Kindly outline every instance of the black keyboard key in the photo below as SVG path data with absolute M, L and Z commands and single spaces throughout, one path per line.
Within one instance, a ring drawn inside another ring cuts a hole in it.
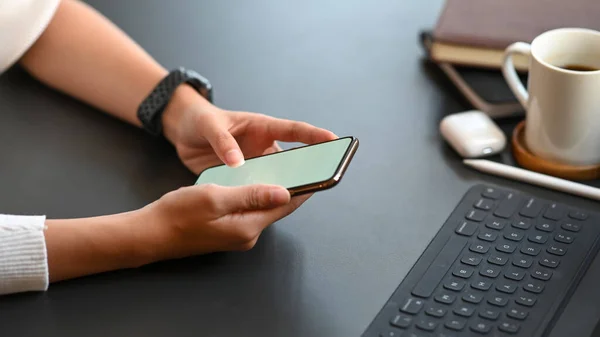
M 500 325 L 499 323 L 498 328 L 500 331 L 508 333 L 513 334 L 517 333 L 519 330 L 519 326 L 518 324 L 505 321 L 506 322 L 500 322 Z
M 504 236 L 505 238 L 512 241 L 517 241 L 517 242 L 522 240 L 524 235 L 523 232 L 517 231 L 509 231 L 504 234 Z
M 422 330 L 427 331 L 434 331 L 437 326 L 437 322 L 427 319 L 422 319 L 417 322 L 416 327 Z
M 492 326 L 490 323 L 479 320 L 474 321 L 476 322 L 471 323 L 470 328 L 473 331 L 482 334 L 486 334 L 490 332 L 492 328 Z
M 507 311 L 506 315 L 514 319 L 523 320 L 528 316 L 528 312 L 519 308 L 515 308 L 512 308 Z
M 390 322 L 391 325 L 400 328 L 407 328 L 411 325 L 413 318 L 409 316 L 402 314 L 398 314 L 394 316 Z
M 453 310 L 454 314 L 464 317 L 469 317 L 473 315 L 474 309 L 471 307 L 464 305 L 458 305 L 460 306 L 456 306 Z
M 431 296 L 438 285 L 469 240 L 467 238 L 453 235 L 448 241 L 424 274 L 417 285 L 413 289 L 412 294 L 416 296 L 425 297 Z
M 480 222 L 484 220 L 487 214 L 487 213 L 484 212 L 480 210 L 471 210 L 466 214 L 466 218 L 469 220 L 477 222 Z
M 488 262 L 497 265 L 502 266 L 506 264 L 508 260 L 508 258 L 509 257 L 496 254 L 494 254 L 494 253 L 490 255 L 487 260 Z
M 532 256 L 536 256 L 540 253 L 541 249 L 539 245 L 524 243 L 521 247 L 520 252 L 524 254 Z
M 534 198 L 530 198 L 528 199 L 527 199 L 523 207 L 519 213 L 521 215 L 529 218 L 533 218 L 537 217 L 540 213 L 543 207 L 543 204 L 538 200 Z
M 479 265 L 480 261 L 481 263 L 481 258 L 480 256 L 470 255 L 466 255 L 461 258 L 461 262 L 468 265 L 475 266 Z
M 502 269 L 498 266 L 491 265 L 487 264 L 489 265 L 485 265 L 479 270 L 480 275 L 491 278 L 496 278 L 500 273 Z
M 467 221 L 461 221 L 457 227 L 455 231 L 457 234 L 465 236 L 471 236 L 477 231 L 478 225 L 479 224 Z
M 507 197 L 501 201 L 494 213 L 494 215 L 503 218 L 510 218 L 517 210 L 520 205 L 521 201 L 521 197 L 511 192 L 512 193 L 508 193 Z
M 585 212 L 573 210 L 569 212 L 569 217 L 570 217 L 577 220 L 585 220 L 588 218 L 588 214 Z
M 574 241 L 574 237 L 572 235 L 563 233 L 557 233 L 554 239 L 558 242 L 569 244 L 573 242 Z
M 555 203 L 551 203 L 546 209 L 543 216 L 544 217 L 548 219 L 555 220 L 559 220 L 564 216 L 566 208 L 563 206 L 559 204 Z
M 470 251 L 478 253 L 483 254 L 487 253 L 490 247 L 489 244 L 482 242 L 476 242 L 472 244 L 469 249 Z
M 444 316 L 446 314 L 447 310 L 441 307 L 437 306 L 430 306 L 425 312 L 426 314 L 430 316 L 439 318 Z
M 505 227 L 506 223 L 505 221 L 497 219 L 492 219 L 494 218 L 487 220 L 485 226 L 491 229 L 497 230 L 501 230 Z
M 496 189 L 491 187 L 486 187 L 488 188 L 485 188 L 482 194 L 484 197 L 492 199 L 499 199 L 502 197 L 502 193 Z
M 483 210 L 488 211 L 492 209 L 494 205 L 494 202 L 488 199 L 479 199 L 474 205 L 474 207 Z
M 491 320 L 497 320 L 500 315 L 500 311 L 494 309 L 488 308 L 486 308 L 479 311 L 479 316 L 486 319 Z
M 466 324 L 466 320 L 461 318 L 455 317 L 453 317 L 453 318 L 445 322 L 444 326 L 449 329 L 456 331 L 459 331 L 463 330 Z
M 400 311 L 410 314 L 416 314 L 420 312 L 424 305 L 424 301 L 419 299 L 412 298 L 408 298 L 400 307 Z
M 497 233 L 496 232 L 488 231 L 481 231 L 478 235 L 477 237 L 481 240 L 491 242 L 495 241 L 497 237 Z
M 544 288 L 544 284 L 543 283 L 532 280 L 528 282 L 526 282 L 523 286 L 523 288 L 524 290 L 529 292 L 538 294 L 542 292 Z
M 509 298 L 505 295 L 495 294 L 491 296 L 487 298 L 487 300 L 489 304 L 500 307 L 503 307 L 507 305 Z
M 501 242 L 503 243 L 499 243 L 496 247 L 496 250 L 507 253 L 512 253 L 516 250 L 516 246 L 518 246 L 514 243 L 506 242 Z
M 468 267 L 464 266 L 459 266 L 453 271 L 453 275 L 457 277 L 464 278 L 466 279 L 472 276 L 473 272 L 473 268 Z
M 525 230 L 529 229 L 531 226 L 531 221 L 527 219 L 519 219 L 521 220 L 516 220 L 512 222 L 512 227 Z
M 571 221 L 562 223 L 561 228 L 568 231 L 572 232 L 576 232 L 580 231 L 581 227 L 580 223 L 570 222 Z
M 460 280 L 456 279 L 451 279 L 444 284 L 444 288 L 450 290 L 456 291 L 460 291 L 464 288 L 465 284 L 465 281 Z
M 509 267 L 504 274 L 505 278 L 513 280 L 518 281 L 522 280 L 525 276 L 526 272 L 522 269 L 513 267 Z
M 555 227 L 556 227 L 555 223 L 548 221 L 541 221 L 536 225 L 536 229 L 546 232 L 550 232 L 554 231 Z
M 546 267 L 552 268 L 556 268 L 560 263 L 560 262 L 559 258 L 550 256 L 544 256 L 539 260 L 539 264 Z
M 536 279 L 546 281 L 550 279 L 552 275 L 552 271 L 544 269 L 539 268 L 535 268 L 531 273 L 531 277 Z
M 501 281 L 503 282 L 499 282 L 496 286 L 496 290 L 500 291 L 501 292 L 509 294 L 513 294 L 517 289 L 517 285 L 516 284 L 509 281 Z
M 464 294 L 462 298 L 465 302 L 476 304 L 480 303 L 483 299 L 483 295 L 482 295 L 478 293 L 471 292 Z
M 547 234 L 543 234 L 539 232 L 534 232 L 536 233 L 533 233 L 528 236 L 528 240 L 532 242 L 542 244 L 546 243 L 548 239 L 548 235 Z
M 437 302 L 444 304 L 451 304 L 455 301 L 456 297 L 456 296 L 451 294 L 445 293 L 437 295 L 434 299 Z
M 556 244 L 552 244 L 547 248 L 547 252 L 554 255 L 561 256 L 565 255 L 567 251 L 567 248 L 561 245 Z
M 480 279 L 479 280 L 475 280 L 471 283 L 471 287 L 478 290 L 486 291 L 490 289 L 492 285 L 492 283 L 490 280 Z
M 512 265 L 523 268 L 528 268 L 533 264 L 533 260 L 532 258 L 520 255 L 516 255 L 513 259 Z
M 517 296 L 517 298 L 515 300 L 516 303 L 524 306 L 531 307 L 535 304 L 537 300 L 535 296 L 526 294 L 524 294 Z

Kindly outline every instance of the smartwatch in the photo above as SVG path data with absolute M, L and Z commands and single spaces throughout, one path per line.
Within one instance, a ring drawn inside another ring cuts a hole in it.
M 141 122 L 144 129 L 151 134 L 155 136 L 162 134 L 162 115 L 174 92 L 178 86 L 185 83 L 190 85 L 212 104 L 212 87 L 209 81 L 195 71 L 181 67 L 177 69 L 170 71 L 168 75 L 158 83 L 152 91 L 142 102 L 138 107 L 137 116 Z

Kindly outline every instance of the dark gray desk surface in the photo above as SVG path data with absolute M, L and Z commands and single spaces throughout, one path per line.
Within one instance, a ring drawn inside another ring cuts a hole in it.
M 466 109 L 433 68 L 423 64 L 417 38 L 418 30 L 434 25 L 442 1 L 298 1 L 293 4 L 281 1 L 136 1 L 98 0 L 89 2 L 114 21 L 168 68 L 184 65 L 204 73 L 216 86 L 216 102 L 224 108 L 253 111 L 305 121 L 331 129 L 340 135 L 355 135 L 362 144 L 343 182 L 334 189 L 314 196 L 304 207 L 267 230 L 253 251 L 191 258 L 53 284 L 49 292 L 13 295 L 0 298 L 0 322 L 4 336 L 359 336 L 408 271 L 464 193 L 475 182 L 493 183 L 595 209 L 596 203 L 480 174 L 463 167 L 457 156 L 441 141 L 437 124 L 444 115 Z M 119 212 L 139 208 L 178 186 L 193 183 L 194 177 L 180 164 L 169 145 L 42 86 L 16 67 L 0 77 L 0 212 L 23 214 L 42 213 L 54 218 L 84 217 Z M 579 318 L 595 323 L 600 311 L 594 302 L 580 309 Z M 599 299 L 593 282 L 587 278 L 576 297 Z M 498 159 L 511 161 L 507 153 Z

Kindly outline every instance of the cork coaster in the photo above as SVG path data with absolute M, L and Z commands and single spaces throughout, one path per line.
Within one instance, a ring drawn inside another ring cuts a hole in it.
M 571 180 L 592 180 L 600 178 L 600 165 L 574 166 L 550 161 L 536 156 L 527 149 L 524 136 L 525 132 L 525 121 L 521 121 L 514 130 L 512 136 L 512 146 L 513 154 L 518 164 L 527 169 L 545 174 Z

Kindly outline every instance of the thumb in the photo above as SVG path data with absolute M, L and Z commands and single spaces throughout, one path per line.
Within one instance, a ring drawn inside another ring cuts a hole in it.
M 218 194 L 220 199 L 221 210 L 224 214 L 228 214 L 241 211 L 263 210 L 270 209 L 285 205 L 289 203 L 291 199 L 289 191 L 284 187 L 272 185 L 263 185 L 255 184 L 236 187 L 223 187 L 222 192 Z
M 228 130 L 220 125 L 217 118 L 211 118 L 211 122 L 205 129 L 205 136 L 208 141 L 219 158 L 227 165 L 231 167 L 237 167 L 244 164 L 244 157 L 235 139 Z

